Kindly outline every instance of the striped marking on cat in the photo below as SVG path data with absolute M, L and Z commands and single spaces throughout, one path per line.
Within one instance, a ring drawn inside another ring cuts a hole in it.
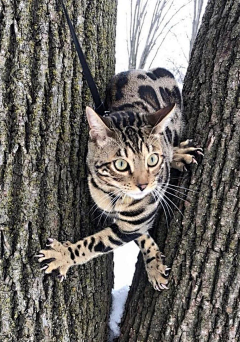
M 87 114 L 90 130 L 87 160 L 89 171 L 88 183 L 91 194 L 96 206 L 112 218 L 113 222 L 106 228 L 73 244 L 69 243 L 62 244 L 52 238 L 49 243 L 50 249 L 40 251 L 39 261 L 47 264 L 44 268 L 47 274 L 58 268 L 61 278 L 65 276 L 68 269 L 72 265 L 84 263 L 99 255 L 110 252 L 115 248 L 135 239 L 142 252 L 146 270 L 150 281 L 155 289 L 166 289 L 168 268 L 164 264 L 157 245 L 147 232 L 152 227 L 158 205 L 164 200 L 164 195 L 167 188 L 170 176 L 170 162 L 172 166 L 174 153 L 177 154 L 174 148 L 178 143 L 182 128 L 181 111 L 182 101 L 179 89 L 173 76 L 169 71 L 161 68 L 148 71 L 134 70 L 121 73 L 112 78 L 107 94 L 106 104 L 110 113 L 104 117 L 99 117 L 91 108 L 87 108 Z M 153 160 L 151 154 L 155 154 L 156 162 L 151 164 L 148 160 Z M 182 158 L 182 150 L 178 153 L 177 158 Z M 122 168 L 116 165 L 127 165 Z M 192 160 L 191 155 L 187 159 Z

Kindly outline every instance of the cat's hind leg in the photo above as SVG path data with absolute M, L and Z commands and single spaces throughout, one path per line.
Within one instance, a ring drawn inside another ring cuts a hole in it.
M 168 289 L 167 285 L 168 281 L 168 274 L 170 269 L 162 262 L 164 257 L 160 251 L 156 243 L 148 233 L 145 233 L 135 240 L 141 251 L 143 256 L 145 266 L 149 281 L 156 290 Z

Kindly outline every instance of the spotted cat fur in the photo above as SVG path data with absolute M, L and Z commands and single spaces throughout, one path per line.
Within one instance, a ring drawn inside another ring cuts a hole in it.
M 42 249 L 38 255 L 39 260 L 45 273 L 50 273 L 57 269 L 61 280 L 65 278 L 69 267 L 85 263 L 98 256 L 112 251 L 116 248 L 133 240 L 137 243 L 142 253 L 149 281 L 156 290 L 167 288 L 169 268 L 163 264 L 162 255 L 157 245 L 147 231 L 153 226 L 156 211 L 161 203 L 169 183 L 171 167 L 183 171 L 185 165 L 196 162 L 194 154 L 201 154 L 202 150 L 191 145 L 190 140 L 180 143 L 183 126 L 181 107 L 182 103 L 181 94 L 174 77 L 168 70 L 161 68 L 147 71 L 134 70 L 121 73 L 113 77 L 108 87 L 106 99 L 106 105 L 110 113 L 102 118 L 87 106 L 86 113 L 90 129 L 89 136 L 87 163 L 89 171 L 88 182 L 91 195 L 97 206 L 112 218 L 112 223 L 106 228 L 75 243 L 66 242 L 62 244 L 55 239 L 48 239 L 49 249 Z

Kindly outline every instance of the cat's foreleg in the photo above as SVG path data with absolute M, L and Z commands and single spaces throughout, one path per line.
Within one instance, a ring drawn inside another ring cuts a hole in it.
M 93 235 L 87 237 L 75 243 L 67 242 L 61 243 L 54 239 L 48 239 L 48 245 L 49 249 L 42 249 L 37 256 L 39 261 L 42 265 L 42 269 L 48 274 L 57 269 L 59 273 L 58 277 L 62 280 L 66 277 L 66 273 L 71 266 L 83 264 L 100 255 L 107 253 L 120 246 L 141 236 L 141 233 L 136 232 L 132 233 L 123 231 L 118 228 L 117 224 L 114 224 L 109 227 Z
M 158 290 L 167 289 L 167 285 L 168 281 L 167 279 L 170 268 L 163 264 L 163 256 L 153 238 L 147 233 L 145 233 L 136 239 L 135 241 L 139 247 L 142 253 L 146 270 L 147 272 L 149 282 L 153 285 L 154 289 Z

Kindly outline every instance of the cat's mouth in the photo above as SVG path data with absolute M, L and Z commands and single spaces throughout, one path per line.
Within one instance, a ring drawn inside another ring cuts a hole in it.
M 130 191 L 126 193 L 126 195 L 134 199 L 141 199 L 143 198 L 152 192 L 150 189 L 145 189 L 142 191 Z

